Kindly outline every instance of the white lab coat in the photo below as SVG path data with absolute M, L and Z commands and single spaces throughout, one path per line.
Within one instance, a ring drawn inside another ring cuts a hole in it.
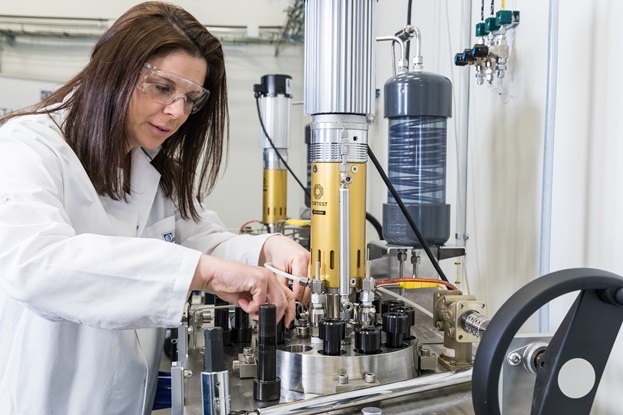
M 241 236 L 226 232 L 219 218 L 212 212 L 202 210 L 200 224 L 181 219 L 171 200 L 165 198 L 159 187 L 159 175 L 142 149 L 132 151 L 132 190 L 127 202 L 98 196 L 76 155 L 65 142 L 57 125 L 62 125 L 64 113 L 52 116 L 44 115 L 26 116 L 11 120 L 0 129 L 0 414 L 45 415 L 150 414 L 153 401 L 163 340 L 163 327 L 175 327 L 179 324 L 190 284 L 201 252 L 249 264 L 257 264 L 260 251 L 266 237 Z

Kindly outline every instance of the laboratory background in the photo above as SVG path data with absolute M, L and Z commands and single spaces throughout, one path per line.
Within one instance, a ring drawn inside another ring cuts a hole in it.
M 373 21 L 362 34 L 373 38 L 372 56 L 362 73 L 373 75 L 367 142 L 386 171 L 388 167 L 389 122 L 385 100 L 401 94 L 384 86 L 404 68 L 399 67 L 403 46 L 409 51 L 407 72 L 419 64 L 419 70 L 447 79 L 451 87 L 443 101 L 450 113 L 439 114 L 445 119 L 445 203 L 449 205 L 447 249 L 458 248 L 461 254 L 438 262 L 450 281 L 463 292 L 486 304 L 487 316 L 492 318 L 512 295 L 542 275 L 569 268 L 594 268 L 622 276 L 623 194 L 623 133 L 621 55 L 617 50 L 619 20 L 623 13 L 623 3 L 612 0 L 576 1 L 380 0 L 375 3 Z M 305 27 L 305 8 L 324 1 L 276 0 L 182 0 L 173 2 L 185 8 L 223 42 L 229 83 L 230 144 L 225 171 L 206 203 L 232 231 L 257 230 L 262 218 L 265 141 L 256 106 L 257 86 L 265 75 L 288 74 L 289 135 L 285 146 L 288 165 L 301 182 L 307 185 L 309 160 L 306 127 L 314 120 L 312 110 L 324 104 L 305 95 L 314 93 L 314 87 L 306 88 L 306 43 L 312 30 Z M 0 115 L 35 103 L 83 67 L 98 36 L 136 1 L 112 0 L 101 2 L 31 0 L 24 2 L 0 0 Z M 591 411 L 595 414 L 619 414 L 623 363 L 621 340 L 615 341 Z M 569 293 L 544 306 L 529 317 L 518 332 L 534 334 L 554 333 L 576 296 Z M 366 168 L 365 211 L 382 223 L 389 190 L 370 161 Z M 305 194 L 290 172 L 287 176 L 287 217 L 293 221 L 309 219 Z M 418 276 L 436 279 L 436 270 L 423 251 L 419 253 Z M 379 242 L 380 236 L 369 220 L 365 226 L 365 244 Z M 412 32 L 402 45 L 397 34 L 408 25 L 417 27 L 417 40 Z M 351 58 L 337 53 L 316 57 L 323 68 L 323 60 Z M 501 25 L 489 27 L 499 11 L 509 11 Z M 398 265 L 410 271 L 412 264 L 408 257 Z M 584 337 L 599 339 L 600 333 L 590 330 Z M 264 106 L 264 117 L 270 117 L 269 106 Z M 488 51 L 475 48 L 488 42 Z

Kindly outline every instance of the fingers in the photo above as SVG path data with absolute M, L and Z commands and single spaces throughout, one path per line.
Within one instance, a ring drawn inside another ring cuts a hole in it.
M 271 277 L 268 286 L 267 302 L 275 304 L 277 308 L 277 322 L 283 317 L 285 326 L 288 327 L 295 317 L 295 300 L 293 292 L 289 289 L 270 272 Z
M 253 318 L 257 320 L 260 305 L 267 303 L 275 304 L 277 308 L 277 321 L 284 317 L 284 322 L 288 327 L 295 317 L 295 298 L 293 293 L 285 286 L 286 278 L 279 280 L 272 272 L 265 268 L 240 264 L 204 255 L 198 264 L 195 276 L 191 288 L 195 289 L 193 284 L 196 283 L 197 288 L 212 292 L 224 300 L 238 305 Z
M 287 290 L 286 289 L 287 305 L 286 311 L 284 317 L 284 325 L 287 329 L 294 320 L 296 316 L 295 300 L 294 295 L 291 291 Z

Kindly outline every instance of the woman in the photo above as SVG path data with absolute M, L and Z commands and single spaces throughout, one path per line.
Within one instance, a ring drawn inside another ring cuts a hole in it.
M 267 270 L 256 265 L 266 262 L 295 275 L 308 275 L 309 252 L 282 235 L 242 236 L 227 233 L 216 214 L 205 210 L 197 200 L 197 188 L 207 193 L 214 185 L 220 168 L 228 121 L 226 83 L 223 52 L 219 41 L 183 9 L 164 3 L 152 2 L 136 5 L 117 20 L 95 45 L 90 61 L 78 75 L 36 107 L 4 118 L 0 132 L 0 350 L 0 414 L 149 414 L 152 408 L 164 328 L 178 326 L 189 291 L 208 290 L 257 317 L 258 306 L 266 301 L 277 305 L 279 319 L 284 315 L 287 325 L 294 318 L 294 295 Z

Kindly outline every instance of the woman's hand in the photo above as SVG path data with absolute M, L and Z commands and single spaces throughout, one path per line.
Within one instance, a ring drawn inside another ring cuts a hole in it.
M 288 327 L 295 317 L 295 303 L 294 294 L 278 280 L 272 272 L 265 268 L 237 263 L 204 254 L 200 258 L 189 290 L 199 290 L 212 292 L 224 300 L 239 306 L 254 319 L 258 319 L 259 306 L 266 303 L 276 304 L 277 309 L 277 321 L 284 317 L 285 326 Z
M 260 266 L 269 261 L 276 268 L 292 275 L 303 277 L 309 277 L 309 266 L 311 258 L 310 253 L 300 245 L 291 239 L 282 235 L 274 235 L 267 239 L 263 246 L 259 262 Z M 309 287 L 305 287 L 294 281 L 292 286 L 295 299 L 305 305 L 309 302 L 311 295 L 311 291 Z M 284 285 L 287 284 L 286 277 L 278 277 Z

